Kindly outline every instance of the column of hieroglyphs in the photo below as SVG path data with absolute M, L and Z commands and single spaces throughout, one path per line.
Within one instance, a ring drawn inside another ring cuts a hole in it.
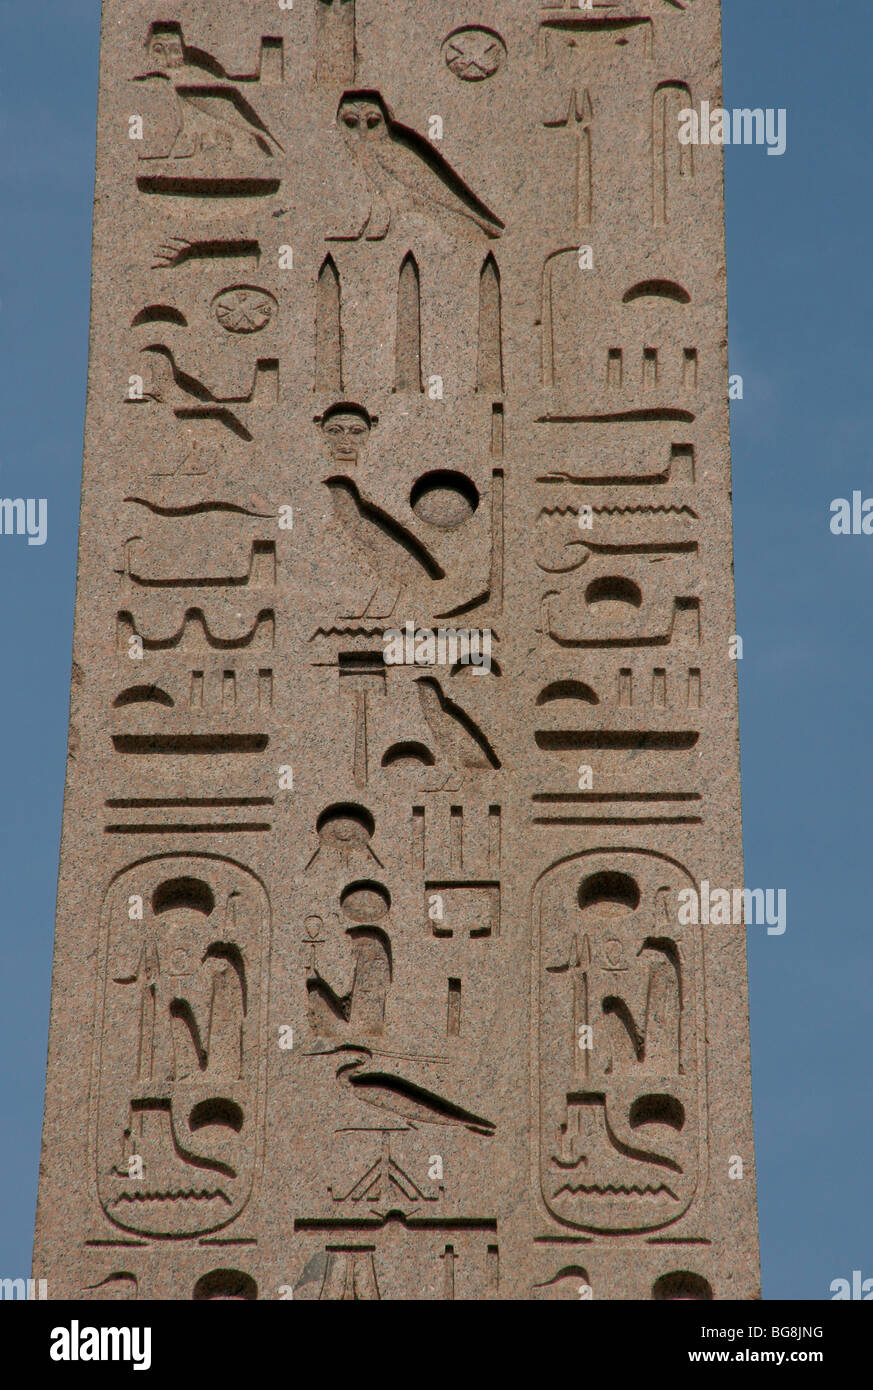
M 104 0 L 95 222 L 93 312 L 72 702 L 36 1269 L 55 1296 L 145 1298 L 527 1299 L 752 1298 L 757 1288 L 744 928 L 683 925 L 678 895 L 702 882 L 742 883 L 733 629 L 722 190 L 719 150 L 679 146 L 678 111 L 720 93 L 717 1 L 299 0 Z

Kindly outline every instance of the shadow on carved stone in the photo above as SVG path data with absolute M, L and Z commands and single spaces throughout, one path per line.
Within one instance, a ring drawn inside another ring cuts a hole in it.
M 256 1281 L 249 1275 L 232 1269 L 219 1269 L 202 1276 L 195 1285 L 192 1295 L 194 1301 L 220 1300 L 231 1301 L 256 1300 L 258 1296 Z
M 714 1298 L 712 1289 L 707 1280 L 700 1275 L 686 1271 L 680 1271 L 660 1276 L 652 1287 L 652 1299 L 658 1301 L 708 1301 Z

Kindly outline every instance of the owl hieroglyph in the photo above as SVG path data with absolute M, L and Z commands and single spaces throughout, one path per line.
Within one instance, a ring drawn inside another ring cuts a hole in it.
M 350 155 L 365 179 L 371 198 L 371 204 L 364 224 L 352 231 L 330 235 L 331 240 L 382 239 L 387 233 L 393 217 L 414 207 L 444 221 L 447 214 L 473 224 L 490 237 L 500 237 L 504 225 L 467 187 L 451 166 L 434 149 L 428 140 L 394 120 L 380 95 L 375 92 L 352 92 L 344 95 L 340 103 L 337 119 Z

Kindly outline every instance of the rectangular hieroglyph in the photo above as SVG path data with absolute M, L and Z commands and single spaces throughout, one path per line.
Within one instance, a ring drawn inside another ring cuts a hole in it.
M 758 1294 L 744 927 L 684 924 L 679 904 L 702 883 L 741 886 L 721 150 L 679 144 L 680 111 L 721 96 L 717 0 L 479 0 L 294 0 L 104 1 L 100 88 L 91 347 L 71 717 L 35 1272 L 55 1297 L 414 1299 L 751 1299 Z

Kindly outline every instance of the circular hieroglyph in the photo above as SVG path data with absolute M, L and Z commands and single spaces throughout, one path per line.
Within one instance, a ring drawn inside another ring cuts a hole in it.
M 426 524 L 442 530 L 455 529 L 469 520 L 479 505 L 479 493 L 472 480 L 464 474 L 453 470 L 436 470 L 423 475 L 413 486 L 410 496 L 410 505 L 417 518 Z
M 499 34 L 487 28 L 475 26 L 467 26 L 458 29 L 449 34 L 441 46 L 446 64 L 456 77 L 464 81 L 481 81 L 491 77 L 499 70 L 506 53 L 506 47 Z
M 277 302 L 270 293 L 255 286 L 240 285 L 227 288 L 219 293 L 213 301 L 213 310 L 220 325 L 229 333 L 251 333 L 260 331 L 270 323 L 277 310 Z
M 346 917 L 357 923 L 373 923 L 386 915 L 389 910 L 391 901 L 389 891 L 381 884 L 369 881 L 361 881 L 349 885 L 341 895 L 341 908 Z

